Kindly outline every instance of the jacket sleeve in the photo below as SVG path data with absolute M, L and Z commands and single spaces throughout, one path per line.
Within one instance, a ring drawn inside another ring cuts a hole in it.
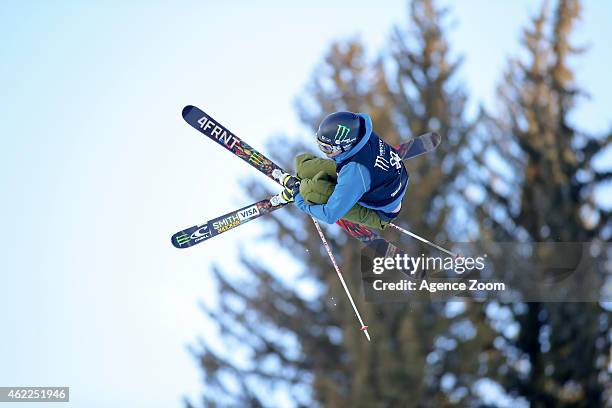
M 295 198 L 295 203 L 298 208 L 317 219 L 326 223 L 332 224 L 340 219 L 356 204 L 363 194 L 369 190 L 371 182 L 370 175 L 366 168 L 362 165 L 358 163 L 349 163 L 343 167 L 338 175 L 337 184 L 332 194 L 329 198 L 326 204 L 318 205 L 308 205 L 299 193 Z

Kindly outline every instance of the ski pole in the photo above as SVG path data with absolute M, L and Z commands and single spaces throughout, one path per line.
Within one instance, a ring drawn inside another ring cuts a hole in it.
M 368 341 L 371 341 L 369 334 L 367 330 L 369 328 L 364 323 L 353 300 L 344 280 L 340 270 L 336 262 L 330 247 L 325 237 L 317 220 L 313 217 L 311 217 L 313 221 L 321 239 L 324 246 L 328 254 L 335 269 L 343 287 L 348 297 L 356 315 L 361 325 L 361 329 L 364 333 Z
M 403 233 L 423 242 L 434 247 L 441 251 L 446 253 L 454 257 L 458 257 L 458 254 L 453 253 L 453 252 L 441 247 L 436 244 L 429 241 L 424 238 L 420 237 L 420 236 L 409 231 L 395 224 L 391 223 L 388 225 L 398 230 Z

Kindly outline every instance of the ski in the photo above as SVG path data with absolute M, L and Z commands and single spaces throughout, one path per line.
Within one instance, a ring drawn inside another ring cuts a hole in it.
M 432 151 L 436 149 L 441 142 L 441 138 L 439 134 L 435 132 L 429 132 L 413 138 L 404 143 L 401 144 L 394 147 L 397 151 L 402 160 L 407 160 Z
M 278 183 L 272 176 L 272 172 L 276 169 L 284 172 L 281 168 L 232 133 L 195 106 L 186 106 L 183 110 L 182 116 L 190 125 L 221 145 Z M 172 236 L 172 244 L 178 248 L 187 248 L 254 219 L 272 212 L 284 206 L 280 205 L 274 206 L 266 199 L 242 208 L 198 225 L 188 228 L 177 233 Z M 402 159 L 409 159 L 434 150 L 440 144 L 441 138 L 436 132 L 430 132 L 412 139 L 395 147 Z M 380 235 L 367 227 L 344 220 L 340 220 L 336 223 L 348 233 L 366 244 L 381 239 Z M 250 209 L 258 214 L 248 214 L 244 212 Z
M 273 206 L 269 199 L 265 199 L 208 221 L 202 224 L 194 226 L 178 232 L 172 236 L 172 244 L 178 249 L 187 248 L 202 242 L 229 230 L 253 220 L 269 213 L 283 207 L 284 205 Z
M 188 105 L 182 110 L 182 116 L 187 123 L 206 136 L 234 154 L 273 180 L 278 183 L 272 176 L 272 172 L 276 169 L 283 170 L 269 159 L 232 133 L 206 113 L 194 106 Z

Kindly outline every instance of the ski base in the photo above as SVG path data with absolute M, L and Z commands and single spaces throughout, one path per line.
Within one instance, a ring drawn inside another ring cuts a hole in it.
M 171 239 L 172 243 L 175 247 L 180 249 L 187 248 L 202 242 L 227 231 L 281 208 L 284 205 L 272 205 L 271 201 L 266 199 L 226 214 L 206 222 L 206 223 L 194 226 L 181 231 L 173 235 Z

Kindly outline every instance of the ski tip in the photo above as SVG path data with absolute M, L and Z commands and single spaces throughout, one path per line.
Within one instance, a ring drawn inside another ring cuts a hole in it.
M 431 136 L 432 140 L 436 146 L 440 143 L 441 139 L 441 136 L 436 132 L 431 132 Z
M 426 152 L 428 152 L 432 151 L 437 148 L 441 141 L 441 137 L 438 133 L 434 132 L 428 132 L 427 134 L 423 135 L 422 140 L 423 145 L 425 148 Z
M 183 249 L 189 247 L 180 245 L 183 244 L 182 237 L 183 239 L 185 235 L 183 234 L 174 234 L 171 238 L 172 245 L 176 248 L 179 249 Z
M 190 105 L 188 105 L 184 107 L 182 111 L 182 117 L 185 118 L 189 113 L 193 108 L 194 110 L 194 106 Z

